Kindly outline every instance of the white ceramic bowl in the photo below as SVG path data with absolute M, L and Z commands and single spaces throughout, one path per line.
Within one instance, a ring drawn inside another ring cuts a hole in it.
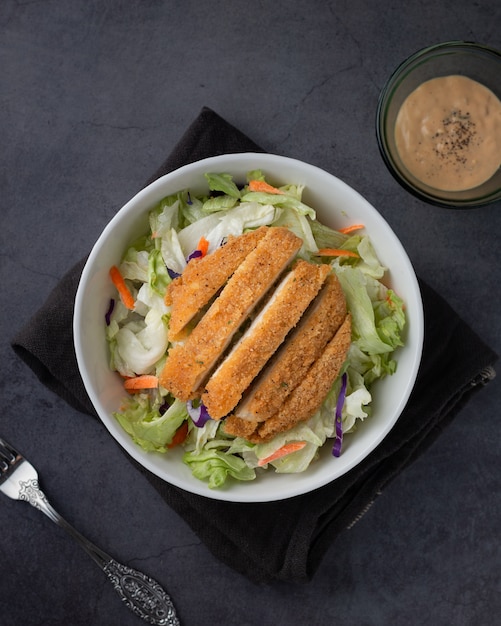
M 359 194 L 339 179 L 320 169 L 297 160 L 275 155 L 245 153 L 218 156 L 190 164 L 160 178 L 134 196 L 115 216 L 106 227 L 93 248 L 83 271 L 76 298 L 74 316 L 75 349 L 80 372 L 88 394 L 100 418 L 111 434 L 134 459 L 162 479 L 187 491 L 215 499 L 240 502 L 265 502 L 293 497 L 318 488 L 338 478 L 356 466 L 382 441 L 395 424 L 406 404 L 414 384 L 420 362 L 423 339 L 423 309 L 418 283 L 410 261 L 399 240 L 382 216 Z M 397 372 L 376 384 L 373 389 L 373 415 L 360 425 L 356 433 L 345 437 L 342 455 L 338 459 L 331 455 L 331 447 L 327 442 L 320 458 L 301 474 L 278 474 L 269 470 L 251 482 L 228 481 L 228 486 L 219 490 L 212 490 L 191 475 L 190 469 L 181 462 L 182 450 L 173 449 L 166 454 L 144 452 L 120 426 L 112 415 L 118 408 L 124 395 L 122 383 L 117 374 L 110 370 L 104 319 L 113 290 L 108 271 L 113 264 L 118 264 L 129 243 L 148 231 L 148 211 L 163 197 L 186 188 L 195 192 L 207 192 L 204 172 L 227 172 L 243 183 L 247 171 L 261 168 L 275 184 L 300 183 L 305 184 L 304 201 L 316 209 L 318 219 L 328 225 L 339 228 L 355 223 L 364 223 L 380 260 L 389 268 L 388 279 L 392 287 L 405 301 L 408 320 L 405 336 L 405 346 L 396 353 L 398 364 Z

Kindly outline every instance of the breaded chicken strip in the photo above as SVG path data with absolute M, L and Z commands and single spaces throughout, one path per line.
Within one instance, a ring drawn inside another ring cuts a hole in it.
M 300 260 L 281 282 L 265 306 L 242 337 L 212 375 L 206 384 L 202 399 L 212 419 L 220 419 L 232 411 L 240 400 L 244 392 L 282 343 L 292 328 L 297 324 L 304 312 L 320 290 L 330 270 L 329 266 L 310 263 Z
M 322 289 L 302 318 L 272 359 L 266 366 L 252 385 L 249 391 L 234 412 L 237 417 L 249 420 L 264 421 L 278 411 L 285 399 L 301 381 L 314 361 L 318 358 L 328 342 L 339 328 L 346 316 L 346 300 L 339 281 L 334 273 L 329 273 Z
M 285 227 L 269 227 L 265 235 L 239 266 L 204 316 L 193 330 L 184 344 L 179 344 L 170 349 L 164 368 L 160 376 L 160 384 L 177 398 L 185 401 L 196 396 L 197 391 L 226 349 L 235 333 L 294 257 L 302 245 L 302 240 Z
M 227 433 L 236 436 L 240 436 L 254 443 L 263 443 L 270 440 L 279 433 L 289 430 L 302 421 L 307 421 L 318 411 L 324 401 L 346 358 L 351 341 L 351 317 L 349 313 L 341 326 L 329 343 L 323 353 L 311 367 L 303 380 L 287 398 L 277 413 L 267 420 L 263 422 L 244 420 L 232 415 L 226 419 L 224 428 Z
M 169 341 L 177 341 L 181 338 L 180 334 L 185 327 L 210 300 L 225 283 L 252 250 L 265 235 L 268 229 L 264 226 L 256 230 L 246 233 L 238 237 L 230 237 L 225 245 L 220 247 L 213 252 L 200 259 L 192 259 L 185 268 L 182 275 L 172 281 L 168 287 L 165 297 L 165 303 L 172 307 L 169 325 Z

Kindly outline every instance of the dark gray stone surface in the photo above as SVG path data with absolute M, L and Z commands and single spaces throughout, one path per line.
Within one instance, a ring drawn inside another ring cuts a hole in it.
M 362 0 L 231 1 L 92 0 L 46 1 L 3 0 L 0 4 L 1 244 L 1 395 L 0 434 L 15 443 L 39 469 L 43 487 L 57 509 L 89 537 L 124 562 L 148 572 L 169 589 L 185 626 L 212 624 L 238 625 L 489 625 L 497 622 L 501 609 L 499 378 L 473 398 L 433 446 L 389 487 L 363 519 L 331 546 L 313 581 L 306 585 L 273 584 L 258 587 L 218 562 L 178 516 L 167 508 L 98 422 L 76 412 L 42 386 L 8 346 L 14 332 L 32 316 L 67 269 L 86 254 L 111 216 L 132 196 L 166 156 L 204 104 L 212 108 L 269 151 L 303 159 L 337 175 L 356 188 L 385 216 L 405 245 L 419 275 L 444 296 L 488 344 L 501 353 L 499 234 L 501 230 L 501 204 L 466 212 L 433 208 L 409 196 L 394 182 L 379 157 L 374 130 L 375 104 L 386 77 L 402 59 L 421 47 L 449 39 L 475 40 L 501 48 L 499 2 Z M 98 568 L 67 536 L 31 507 L 2 498 L 0 505 L 0 625 L 138 625 L 138 619 L 124 608 Z

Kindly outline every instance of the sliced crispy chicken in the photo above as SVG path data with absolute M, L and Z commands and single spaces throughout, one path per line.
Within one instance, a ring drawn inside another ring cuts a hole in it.
M 330 266 L 309 263 L 300 259 L 292 270 L 288 272 L 252 324 L 206 383 L 202 399 L 212 419 L 220 419 L 233 410 L 250 384 L 273 355 L 291 330 L 298 322 L 306 309 L 318 293 L 330 271 Z
M 271 440 L 276 434 L 289 430 L 302 421 L 308 420 L 319 410 L 339 372 L 346 358 L 351 341 L 351 317 L 349 313 L 340 328 L 328 344 L 325 350 L 310 368 L 301 382 L 286 399 L 278 411 L 270 418 L 263 422 L 244 420 L 232 415 L 225 420 L 225 431 L 235 436 L 241 436 L 254 443 L 262 443 Z
M 246 257 L 266 234 L 268 228 L 264 226 L 254 231 L 251 231 L 238 237 L 230 237 L 225 245 L 200 259 L 192 259 L 186 267 L 182 275 L 172 281 L 167 290 L 165 298 L 166 304 L 172 307 L 169 328 L 169 341 L 177 341 L 182 338 L 182 332 L 185 327 L 224 285 Z
M 346 316 L 346 300 L 337 276 L 331 272 L 327 278 L 324 286 L 309 308 L 270 362 L 263 370 L 246 395 L 234 412 L 237 417 L 249 420 L 264 421 L 276 413 L 286 398 L 301 381 L 314 361 L 318 358 L 328 342 L 341 325 Z
M 302 240 L 284 227 L 269 227 L 265 235 L 237 268 L 219 295 L 188 337 L 185 343 L 176 345 L 170 350 L 163 370 L 160 376 L 160 384 L 178 398 L 185 401 L 195 396 L 200 386 L 206 379 L 242 324 L 294 257 L 302 245 Z

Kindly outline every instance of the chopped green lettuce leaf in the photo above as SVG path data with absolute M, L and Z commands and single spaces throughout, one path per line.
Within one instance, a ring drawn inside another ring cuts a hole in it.
M 257 202 L 261 204 L 267 204 L 276 205 L 285 208 L 292 208 L 298 211 L 300 214 L 309 216 L 311 219 L 315 219 L 315 211 L 294 196 L 269 193 L 256 191 L 255 193 L 251 191 L 244 194 L 241 198 L 241 202 Z
M 160 249 L 155 249 L 150 252 L 148 260 L 148 283 L 153 291 L 161 296 L 165 294 L 166 288 L 171 281 L 169 274 Z
M 349 238 L 348 236 L 333 229 L 313 219 L 314 220 L 310 220 L 310 227 L 318 248 L 342 248 Z
M 282 226 L 286 227 L 303 240 L 303 245 L 298 255 L 307 260 L 311 260 L 311 255 L 318 252 L 318 247 L 311 229 L 311 221 L 305 216 L 294 209 L 287 208 L 289 209 L 283 209 L 281 215 L 273 223 L 274 226 Z
M 348 308 L 352 316 L 352 334 L 357 345 L 370 355 L 392 352 L 396 346 L 394 341 L 400 341 L 396 336 L 389 337 L 385 334 L 380 335 L 372 301 L 369 295 L 368 287 L 376 287 L 372 278 L 356 267 L 339 264 L 336 269 L 336 273 L 339 279 L 347 301 Z M 381 288 L 378 282 L 377 289 Z
M 200 480 L 207 481 L 209 488 L 213 489 L 222 487 L 229 475 L 236 480 L 249 481 L 255 478 L 255 470 L 249 467 L 244 460 L 244 459 L 234 454 L 227 453 L 217 449 L 208 448 L 198 455 L 192 452 L 186 452 L 183 456 L 183 460 L 190 468 L 194 476 Z
M 148 280 L 149 254 L 147 250 L 142 250 L 138 251 L 135 247 L 130 247 L 120 265 L 119 269 L 124 279 L 134 281 L 147 282 Z
M 120 412 L 113 413 L 115 417 L 124 429 L 130 434 L 134 441 L 146 451 L 166 452 L 168 445 L 172 440 L 177 430 L 188 417 L 185 403 L 176 399 L 164 414 L 160 414 L 158 402 L 153 407 L 148 394 L 138 394 L 128 399 L 125 409 Z
M 216 211 L 227 210 L 232 208 L 237 205 L 238 200 L 236 197 L 229 195 L 226 194 L 218 196 L 212 197 L 206 200 L 203 205 L 203 211 L 207 213 L 211 213 Z
M 230 174 L 222 173 L 208 173 L 204 175 L 207 180 L 209 185 L 209 189 L 215 191 L 220 191 L 228 195 L 236 198 L 240 198 L 240 192 L 236 184 L 234 183 L 233 178 Z
M 116 345 L 116 349 L 122 361 L 127 364 L 127 372 L 119 372 L 125 375 L 137 375 L 149 373 L 157 361 L 164 356 L 168 345 L 168 333 L 162 313 L 156 309 L 150 309 L 142 323 L 132 321 L 119 329 L 114 338 Z
M 179 194 L 165 198 L 153 209 L 149 212 L 149 220 L 150 228 L 153 238 L 160 240 L 169 230 L 176 229 L 179 227 L 179 219 L 180 201 Z

